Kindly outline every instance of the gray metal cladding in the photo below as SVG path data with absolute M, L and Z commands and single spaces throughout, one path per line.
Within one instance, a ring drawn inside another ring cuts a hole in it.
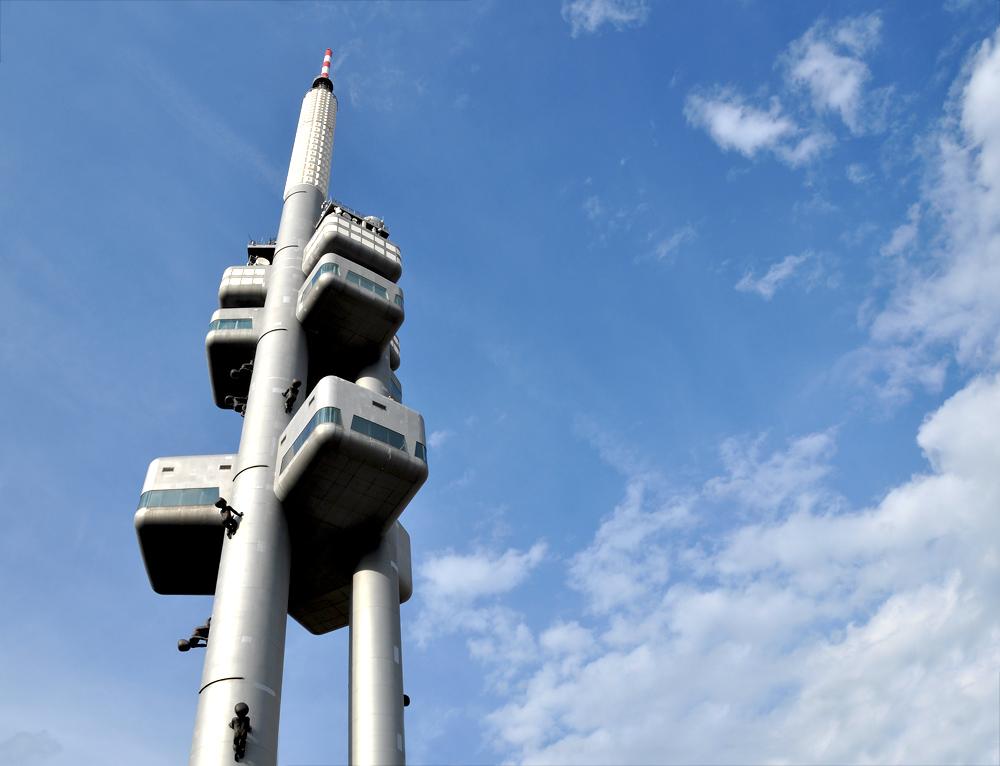
M 218 297 L 220 309 L 263 307 L 265 302 L 270 270 L 270 266 L 263 264 L 230 267 L 225 270 L 220 286 Z
M 324 216 L 304 249 L 303 270 L 307 274 L 311 272 L 321 257 L 327 253 L 346 256 L 354 262 L 379 274 L 394 283 L 398 281 L 402 273 L 401 255 L 398 247 L 393 243 L 354 221 L 349 214 L 334 211 Z
M 427 463 L 416 454 L 425 450 L 426 441 L 423 420 L 418 413 L 389 398 L 330 375 L 318 383 L 305 406 L 293 418 L 279 440 L 279 463 L 274 486 L 277 497 L 298 512 L 337 529 L 389 529 L 427 478 Z M 322 422 L 308 429 L 316 414 L 326 408 L 337 408 L 340 422 Z
M 297 303 L 296 315 L 305 328 L 313 334 L 310 338 L 310 355 L 318 353 L 355 355 L 365 361 L 376 358 L 390 342 L 404 320 L 403 297 L 402 290 L 393 283 L 376 273 L 342 257 L 328 254 L 319 260 L 300 290 Z
M 133 522 L 152 589 L 163 594 L 214 594 L 190 757 L 190 766 L 218 766 L 236 759 L 263 766 L 276 766 L 287 615 L 318 635 L 350 625 L 349 762 L 403 765 L 405 761 L 400 606 L 414 591 L 409 538 L 397 519 L 427 478 L 425 425 L 420 414 L 401 405 L 402 386 L 392 371 L 400 366 L 398 331 L 404 319 L 400 253 L 383 221 L 326 201 L 337 104 L 328 75 L 332 52 L 327 49 L 323 72 L 303 99 L 276 238 L 248 244 L 248 265 L 225 270 L 205 341 L 213 398 L 218 407 L 234 409 L 245 417 L 237 454 L 159 458 L 151 463 Z M 253 718 L 252 735 L 235 742 L 232 714 L 247 715 Z
M 235 455 L 206 455 L 157 458 L 149 467 L 134 522 L 142 559 L 151 586 L 156 593 L 178 595 L 210 595 L 214 593 L 224 533 L 218 508 L 213 504 L 217 498 L 230 496 Z
M 233 408 L 225 402 L 227 396 L 247 397 L 249 391 L 250 375 L 233 375 L 233 370 L 239 370 L 243 364 L 254 361 L 260 331 L 263 308 L 239 308 L 235 309 L 219 309 L 213 313 L 205 342 L 213 399 L 219 408 Z
M 319 635 L 348 626 L 352 577 L 362 554 L 378 546 L 378 537 L 370 532 L 361 532 L 345 535 L 343 531 L 300 516 L 290 521 L 293 541 L 293 561 L 288 611 L 290 616 L 310 632 Z M 398 521 L 393 525 L 396 533 L 394 563 L 398 571 L 398 597 L 401 604 L 412 596 L 413 582 L 409 535 Z

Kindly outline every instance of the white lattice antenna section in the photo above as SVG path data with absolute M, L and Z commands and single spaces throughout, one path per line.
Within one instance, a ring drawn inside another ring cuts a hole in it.
M 284 195 L 286 199 L 290 189 L 299 184 L 314 185 L 325 196 L 328 191 L 337 106 L 337 100 L 331 90 L 321 87 L 314 87 L 305 96 L 295 137 Z

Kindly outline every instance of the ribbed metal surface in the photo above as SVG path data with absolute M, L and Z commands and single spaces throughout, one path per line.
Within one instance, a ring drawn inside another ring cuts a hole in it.
M 337 100 L 332 92 L 323 88 L 313 88 L 304 97 L 290 163 L 284 194 L 285 199 L 295 186 L 303 184 L 314 186 L 325 198 L 328 190 L 337 107 Z

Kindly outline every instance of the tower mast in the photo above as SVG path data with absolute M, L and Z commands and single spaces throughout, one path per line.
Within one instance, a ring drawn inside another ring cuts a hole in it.
M 211 618 L 178 648 L 206 647 L 190 760 L 192 766 L 214 766 L 235 761 L 276 765 L 286 623 L 288 613 L 314 634 L 350 625 L 349 757 L 352 764 L 405 764 L 402 670 L 399 606 L 413 592 L 408 535 L 396 519 L 427 477 L 425 429 L 421 415 L 401 405 L 397 331 L 404 320 L 400 256 L 383 222 L 326 201 L 337 107 L 329 72 L 331 50 L 326 51 L 322 72 L 303 99 L 283 197 L 283 207 L 276 240 L 249 245 L 250 264 L 226 270 L 206 344 L 215 403 L 245 416 L 238 454 L 155 459 L 150 466 L 135 523 L 146 570 L 155 591 L 162 593 L 215 593 Z

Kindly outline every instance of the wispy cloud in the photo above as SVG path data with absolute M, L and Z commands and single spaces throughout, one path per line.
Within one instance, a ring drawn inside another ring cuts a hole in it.
M 799 255 L 788 255 L 781 261 L 772 265 L 762 277 L 755 279 L 753 271 L 747 272 L 744 276 L 734 287 L 739 291 L 756 293 L 766 300 L 771 300 L 781 284 L 789 280 L 795 273 L 798 267 L 814 256 L 812 251 L 806 251 Z
M 475 471 L 472 469 L 467 469 L 462 476 L 449 482 L 444 488 L 446 491 L 458 488 L 462 488 L 467 486 L 471 483 L 475 476 Z
M 793 119 L 785 114 L 778 97 L 771 97 L 766 109 L 748 103 L 742 95 L 730 88 L 716 88 L 703 93 L 695 92 L 689 95 L 685 104 L 684 113 L 689 124 L 706 130 L 719 147 L 726 151 L 735 150 L 751 159 L 762 151 L 769 151 L 786 164 L 795 167 L 808 163 L 832 142 L 832 138 L 820 131 L 803 131 Z
M 419 644 L 423 645 L 436 636 L 454 633 L 466 634 L 470 655 L 499 669 L 493 680 L 500 682 L 524 663 L 535 658 L 535 640 L 520 614 L 498 602 L 497 597 L 511 591 L 525 582 L 534 568 L 545 559 L 549 547 L 543 542 L 536 542 L 527 552 L 509 548 L 503 552 L 481 549 L 469 554 L 458 554 L 453 551 L 427 557 L 418 567 L 420 611 L 413 632 Z
M 671 258 L 681 246 L 689 242 L 694 241 L 697 237 L 697 230 L 690 224 L 677 229 L 669 236 L 655 245 L 652 256 L 657 260 L 662 260 Z
M 564 0 L 562 11 L 563 18 L 570 24 L 572 37 L 578 37 L 582 32 L 593 33 L 606 24 L 610 24 L 620 31 L 626 28 L 642 26 L 647 20 L 650 9 L 644 0 Z
M 866 125 L 862 112 L 865 85 L 872 75 L 862 58 L 878 44 L 881 20 L 877 12 L 869 15 L 846 19 L 832 27 L 821 20 L 800 38 L 791 44 L 784 60 L 787 70 L 787 78 L 794 87 L 804 87 L 809 91 L 814 109 L 820 113 L 831 111 L 838 113 L 851 132 L 857 134 L 863 132 Z
M 894 231 L 890 240 L 880 248 L 881 255 L 891 257 L 902 255 L 916 244 L 921 214 L 921 208 L 919 203 L 910 206 L 907 212 L 907 222 L 897 227 Z
M 207 144 L 220 156 L 241 169 L 250 168 L 252 172 L 271 187 L 280 189 L 285 181 L 285 174 L 272 164 L 262 152 L 228 126 L 209 106 L 198 99 L 196 95 L 169 75 L 164 65 L 150 60 L 146 53 L 135 58 L 134 65 L 157 90 L 165 104 L 167 113 L 183 127 L 199 139 Z
M 859 184 L 863 183 L 871 178 L 872 174 L 864 163 L 853 163 L 847 166 L 845 173 L 847 177 L 852 183 Z
M 815 505 L 821 481 L 828 475 L 830 468 L 828 463 L 835 450 L 835 431 L 831 430 L 794 439 L 789 444 L 787 449 L 761 456 L 765 435 L 752 440 L 744 438 L 729 438 L 719 448 L 726 475 L 712 479 L 705 484 L 704 494 L 717 500 L 728 499 L 738 500 L 740 506 L 754 510 L 774 511 L 791 503 L 795 508 L 808 509 Z
M 466 606 L 483 597 L 507 592 L 525 581 L 531 570 L 543 560 L 547 549 L 545 543 L 537 543 L 530 550 L 523 552 L 512 548 L 501 553 L 483 550 L 464 555 L 450 551 L 441 555 L 429 557 L 420 567 L 420 573 L 424 583 L 424 600 L 436 611 L 449 611 Z
M 595 220 L 604 214 L 604 208 L 598 195 L 593 195 L 585 200 L 583 204 L 583 208 L 590 220 Z
M 762 149 L 771 149 L 799 130 L 794 122 L 783 114 L 779 99 L 772 98 L 766 110 L 746 104 L 744 97 L 732 90 L 722 88 L 707 94 L 692 94 L 687 99 L 684 112 L 689 123 L 706 129 L 719 146 L 725 150 L 735 149 L 749 158 Z
M 881 20 L 878 14 L 845 19 L 834 25 L 821 20 L 791 44 L 778 60 L 785 72 L 784 83 L 779 95 L 773 95 L 766 102 L 752 101 L 732 87 L 695 88 L 688 96 L 683 111 L 690 125 L 705 129 L 723 151 L 735 150 L 750 159 L 766 151 L 792 168 L 810 165 L 837 141 L 823 118 L 828 112 L 837 114 L 853 135 L 883 128 L 891 90 L 865 91 L 871 74 L 864 59 L 878 44 Z M 815 117 L 804 114 L 811 104 Z M 803 104 L 802 91 L 808 95 L 808 101 Z
M 888 264 L 897 285 L 883 309 L 875 313 L 870 325 L 870 343 L 844 360 L 859 380 L 874 384 L 886 402 L 906 400 L 913 385 L 939 390 L 950 360 L 971 371 L 993 370 L 1000 364 L 1000 243 L 1000 98 L 1000 31 L 974 51 L 955 86 L 945 117 L 924 143 L 933 148 L 927 157 L 929 167 L 920 199 L 909 207 L 906 218 L 881 250 L 887 256 L 907 255 Z M 929 227 L 939 224 L 938 232 L 925 243 L 918 236 L 925 221 Z
M 450 430 L 445 429 L 443 430 L 438 430 L 431 433 L 428 438 L 428 445 L 434 450 L 441 448 L 449 439 L 455 435 L 455 432 Z
M 843 498 L 825 487 L 835 444 L 834 431 L 794 438 L 787 447 L 766 455 L 759 440 L 723 444 L 724 474 L 706 483 L 701 493 L 663 500 L 645 491 L 640 476 L 628 480 L 624 498 L 570 565 L 570 583 L 587 600 L 589 620 L 560 618 L 536 634 L 520 622 L 521 669 L 509 677 L 507 701 L 488 717 L 495 747 L 511 760 L 540 763 L 615 762 L 676 762 L 852 762 L 860 756 L 882 762 L 938 761 L 995 762 L 997 693 L 993 669 L 1000 663 L 1000 593 L 995 584 L 994 508 L 1000 500 L 1000 441 L 995 430 L 981 425 L 1000 419 L 1000 379 L 983 377 L 949 400 L 921 426 L 918 441 L 933 469 L 902 484 L 871 508 L 849 511 Z M 683 507 L 705 524 L 723 510 L 745 520 L 704 538 L 678 533 L 673 507 Z M 753 514 L 754 510 L 784 507 L 781 516 Z

